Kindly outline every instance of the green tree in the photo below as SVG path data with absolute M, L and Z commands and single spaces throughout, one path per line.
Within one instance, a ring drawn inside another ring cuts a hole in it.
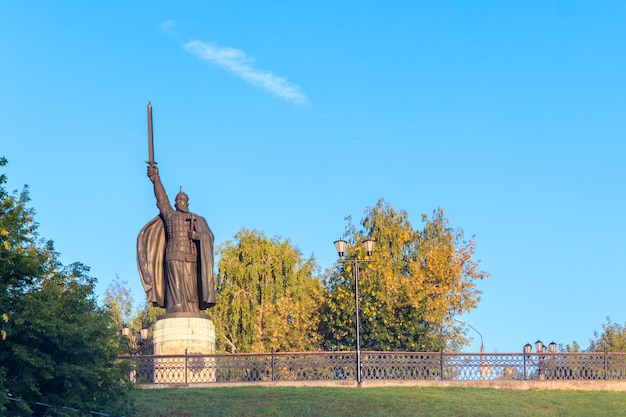
M 558 351 L 561 352 L 566 352 L 570 353 L 581 352 L 581 348 L 579 344 L 575 341 L 573 341 L 571 345 L 569 344 L 564 344 L 566 345 L 560 344 L 558 346 Z
M 21 289 L 32 286 L 36 278 L 42 275 L 45 271 L 51 245 L 39 240 L 36 233 L 37 225 L 34 221 L 34 211 L 26 206 L 28 202 L 28 187 L 25 186 L 21 194 L 14 193 L 10 195 L 5 188 L 7 177 L 3 172 L 0 176 L 0 354 L 7 351 L 7 338 L 10 334 L 9 326 L 14 318 L 11 309 L 12 302 Z M 4 377 L 6 373 L 6 366 L 0 361 L 0 410 L 2 410 L 5 396 L 7 392 L 7 384 Z M 0 156 L 0 167 L 6 166 L 7 162 L 6 158 Z
M 148 328 L 148 339 L 144 343 L 142 351 L 145 354 L 152 354 L 154 350 L 153 343 L 153 329 L 157 316 L 165 313 L 165 309 L 154 307 L 151 304 L 145 303 L 143 308 L 134 310 L 134 301 L 131 290 L 127 282 L 122 280 L 117 276 L 106 289 L 103 303 L 111 312 L 114 328 L 121 332 L 122 329 L 128 327 L 131 333 L 131 337 L 136 339 L 140 329 L 144 328 Z M 128 354 L 130 350 L 130 340 L 124 337 L 120 337 L 120 343 L 119 352 L 122 356 Z
M 24 288 L 32 285 L 38 277 L 45 273 L 50 255 L 52 246 L 51 242 L 44 242 L 37 237 L 37 225 L 34 221 L 34 211 L 26 206 L 29 200 L 27 185 L 19 195 L 15 192 L 10 196 L 4 185 L 8 179 L 4 173 L 0 177 L 0 318 L 0 326 L 6 326 L 10 319 L 9 308 L 12 297 Z M 7 335 L 6 327 L 1 327 L 0 340 L 4 340 Z M 7 162 L 6 158 L 0 157 L 0 167 L 5 166 Z
M 143 348 L 143 354 L 154 354 L 154 343 L 153 332 L 158 316 L 166 314 L 166 310 L 164 308 L 156 307 L 151 303 L 145 302 L 144 307 L 136 311 L 130 322 L 129 326 L 133 334 L 136 335 L 139 330 L 143 328 L 148 329 L 148 337 Z M 127 351 L 123 353 L 127 354 Z
M 464 242 L 462 231 L 450 228 L 442 210 L 435 210 L 432 217 L 422 216 L 423 230 L 413 230 L 406 211 L 396 211 L 381 198 L 374 207 L 367 209 L 359 231 L 349 220 L 343 237 L 350 243 L 347 258 L 365 259 L 365 254 L 360 242 L 368 238 L 376 240 L 376 250 L 373 256 L 374 262 L 363 265 L 360 270 L 361 348 L 372 350 L 393 350 L 428 351 L 442 348 L 455 349 L 466 342 L 461 329 L 452 322 L 453 317 L 476 307 L 480 298 L 475 282 L 490 275 L 478 270 L 479 264 L 473 260 L 474 241 Z M 328 272 L 325 279 L 326 299 L 322 316 L 322 328 L 326 348 L 343 350 L 355 348 L 355 312 L 353 272 L 351 264 L 343 264 Z
M 8 341 L 7 355 L 0 354 L 0 359 L 7 369 L 8 383 L 11 394 L 18 393 L 21 398 L 89 410 L 124 412 L 127 399 L 127 391 L 121 381 L 128 380 L 127 370 L 116 364 L 118 349 L 117 329 L 113 327 L 109 309 L 98 307 L 94 293 L 95 279 L 86 276 L 87 269 L 83 265 L 75 264 L 68 267 L 61 267 L 47 275 L 37 288 L 23 294 L 14 306 Z
M 594 333 L 594 339 L 590 339 L 590 345 L 588 351 L 595 352 L 601 352 L 605 351 L 612 352 L 626 352 L 626 324 L 613 323 L 609 317 L 606 318 L 606 323 L 602 324 L 602 332 L 600 333 L 596 331 Z
M 78 263 L 67 266 L 61 265 L 51 241 L 45 242 L 39 238 L 33 210 L 27 207 L 29 199 L 27 186 L 19 195 L 15 191 L 11 196 L 5 189 L 6 178 L 3 174 L 0 179 L 0 312 L 3 338 L 0 342 L 0 373 L 5 377 L 3 390 L 11 396 L 31 402 L 36 401 L 88 410 L 125 413 L 129 404 L 127 369 L 116 363 L 118 338 L 109 310 L 98 306 L 94 293 L 95 279 L 87 276 L 88 268 Z M 6 160 L 1 158 L 0 166 L 5 166 Z
M 133 301 L 132 293 L 128 285 L 127 281 L 122 281 L 117 274 L 115 278 L 106 289 L 103 304 L 109 308 L 111 312 L 114 328 L 121 329 L 132 324 L 134 318 L 133 315 Z
M 288 240 L 282 241 L 277 238 L 269 239 L 262 232 L 243 229 L 235 235 L 235 240 L 224 243 L 219 249 L 219 271 L 216 281 L 216 291 L 217 305 L 208 312 L 216 327 L 216 348 L 222 352 L 256 352 L 309 350 L 317 348 L 321 340 L 317 331 L 319 318 L 318 311 L 321 300 L 321 282 L 313 275 L 317 267 L 313 258 L 303 260 L 300 252 Z

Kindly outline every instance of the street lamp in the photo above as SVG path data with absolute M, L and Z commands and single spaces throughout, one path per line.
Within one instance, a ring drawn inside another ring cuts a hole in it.
M 353 274 L 355 285 L 356 322 L 356 350 L 357 382 L 360 386 L 361 383 L 361 362 L 360 339 L 360 329 L 359 290 L 359 265 L 362 263 L 369 263 L 375 261 L 371 259 L 345 259 L 347 243 L 345 240 L 338 240 L 334 242 L 339 258 L 338 263 L 343 264 L 353 264 Z M 366 252 L 367 256 L 371 256 L 374 251 L 375 241 L 371 239 L 368 239 L 361 242 Z
M 536 350 L 539 354 L 540 353 L 544 352 L 544 347 L 543 343 L 539 340 L 538 339 L 535 343 Z
M 130 342 L 129 347 L 130 354 L 133 356 L 139 354 L 143 354 L 143 350 L 147 344 L 148 334 L 148 328 L 142 328 L 137 332 L 136 336 L 131 334 L 131 328 L 125 327 L 121 329 L 121 335 L 128 338 Z
M 454 320 L 460 323 L 469 327 L 476 332 L 479 336 L 481 341 L 480 352 L 481 353 L 480 360 L 480 376 L 481 380 L 483 379 L 485 374 L 487 374 L 487 368 L 485 367 L 484 360 L 484 346 L 482 334 L 475 328 L 468 323 L 463 320 L 456 318 L 454 318 Z
M 538 373 L 539 379 L 546 379 L 546 369 L 544 369 L 546 366 L 545 362 L 546 360 L 545 356 L 539 354 L 546 353 L 556 353 L 557 344 L 555 342 L 551 342 L 547 347 L 540 340 L 536 340 L 535 344 L 538 360 Z M 531 344 L 524 345 L 524 353 L 530 354 L 531 350 Z
M 539 340 L 535 341 L 535 345 L 537 353 L 549 352 L 550 353 L 556 353 L 557 344 L 555 342 L 551 342 L 548 346 L 546 346 Z
M 483 353 L 484 353 L 484 349 L 483 338 L 480 332 L 475 328 L 468 323 L 463 320 L 456 318 L 454 320 L 460 323 L 469 327 L 477 333 L 478 333 L 479 336 L 481 341 L 480 352 Z

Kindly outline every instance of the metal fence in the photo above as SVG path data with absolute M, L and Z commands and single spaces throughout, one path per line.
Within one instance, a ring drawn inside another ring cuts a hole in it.
M 419 352 L 380 352 L 362 351 L 360 367 L 363 380 L 393 380 L 397 381 L 424 380 L 473 381 L 493 380 L 626 380 L 626 353 L 477 353 Z M 233 354 L 199 355 L 195 354 L 175 355 L 150 355 L 126 356 L 119 359 L 130 361 L 132 381 L 141 384 L 191 384 L 257 382 L 334 381 L 357 381 L 357 352 L 310 352 L 299 353 Z

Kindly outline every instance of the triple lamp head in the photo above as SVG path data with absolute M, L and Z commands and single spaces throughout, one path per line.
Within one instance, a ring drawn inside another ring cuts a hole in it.
M 147 341 L 148 337 L 148 329 L 146 328 L 141 328 L 137 333 L 138 338 L 137 340 L 140 345 L 142 345 Z M 131 336 L 131 332 L 130 328 L 126 327 L 125 327 L 121 329 L 121 332 L 122 336 L 128 337 L 130 340 Z
M 334 242 L 339 258 L 343 259 L 345 255 L 347 244 L 346 240 L 338 240 Z M 362 242 L 362 244 L 366 252 L 367 256 L 371 256 L 374 251 L 375 241 L 371 239 L 367 239 Z
M 539 340 L 535 341 L 535 346 L 537 353 L 543 353 L 545 352 L 554 353 L 556 352 L 556 348 L 557 346 L 555 342 L 551 342 L 547 347 Z M 531 353 L 532 349 L 532 345 L 527 343 L 524 347 L 524 353 L 528 354 Z

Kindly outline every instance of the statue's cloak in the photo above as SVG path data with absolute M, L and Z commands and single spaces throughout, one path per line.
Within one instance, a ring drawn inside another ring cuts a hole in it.
M 158 307 L 167 308 L 165 297 L 166 290 L 165 259 L 166 240 L 164 223 L 161 217 L 157 215 L 142 228 L 137 239 L 137 260 L 140 278 L 147 297 L 147 301 Z M 214 306 L 216 301 L 213 280 L 213 268 L 214 264 L 213 251 L 213 234 L 204 217 L 193 215 L 196 220 L 196 231 L 200 234 L 200 238 L 197 249 L 199 254 L 197 266 L 199 310 L 204 310 Z

